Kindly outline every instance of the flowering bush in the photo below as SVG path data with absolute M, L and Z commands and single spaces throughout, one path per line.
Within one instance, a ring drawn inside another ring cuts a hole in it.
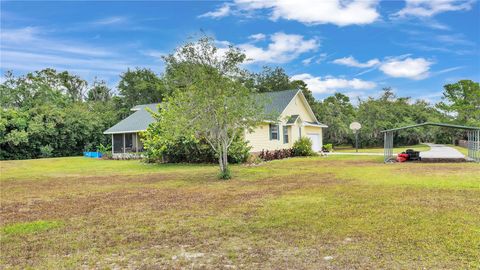
M 275 150 L 271 151 L 267 150 L 262 150 L 262 152 L 260 152 L 259 157 L 260 158 L 265 161 L 268 161 L 278 159 L 282 159 L 287 158 L 295 156 L 294 155 L 293 149 L 278 149 L 280 150 Z

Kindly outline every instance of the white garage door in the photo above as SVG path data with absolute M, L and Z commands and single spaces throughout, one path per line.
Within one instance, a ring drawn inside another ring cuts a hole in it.
M 320 147 L 320 136 L 319 134 L 315 134 L 311 133 L 306 135 L 311 139 L 312 143 L 312 147 L 313 151 L 318 152 L 321 150 Z

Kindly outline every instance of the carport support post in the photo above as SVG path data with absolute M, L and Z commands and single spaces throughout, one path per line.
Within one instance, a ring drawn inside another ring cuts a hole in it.
M 477 135 L 476 150 L 476 156 L 477 162 L 480 162 L 480 155 L 479 157 L 480 153 L 480 130 L 477 130 Z
M 471 142 L 470 139 L 470 135 L 471 131 L 469 129 L 467 132 L 467 155 L 470 159 L 471 155 L 470 148 L 471 148 L 470 143 Z
M 474 152 L 474 159 L 476 162 L 480 162 L 480 130 L 476 130 L 475 134 L 476 133 L 475 137 L 473 150 Z
M 387 132 L 384 132 L 384 161 L 386 164 L 387 160 Z
M 480 130 L 469 130 L 467 133 L 467 140 L 468 158 L 476 162 L 480 162 L 480 156 L 479 152 L 480 148 Z
M 384 133 L 384 162 L 386 163 L 390 161 L 393 157 L 393 131 L 388 131 Z

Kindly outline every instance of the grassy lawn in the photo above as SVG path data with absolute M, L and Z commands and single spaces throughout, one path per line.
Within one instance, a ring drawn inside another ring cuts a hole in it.
M 457 150 L 466 156 L 468 155 L 468 149 L 464 147 L 457 146 L 452 144 L 448 144 L 448 146 L 449 146 L 456 149 Z
M 400 153 L 406 150 L 407 149 L 413 149 L 420 152 L 425 151 L 429 151 L 430 147 L 424 144 L 420 144 L 416 145 L 404 146 L 399 146 L 392 149 L 395 154 Z M 358 149 L 359 154 L 360 153 L 381 153 L 385 152 L 383 147 L 378 147 L 376 148 L 364 148 Z M 344 152 L 346 153 L 355 152 L 355 148 L 353 148 L 350 146 L 338 146 L 340 147 L 335 147 L 334 152 Z
M 0 269 L 113 268 L 184 268 L 297 269 L 479 269 L 480 262 L 480 165 L 472 163 L 430 164 L 421 163 L 383 164 L 381 156 L 342 156 L 295 158 L 270 162 L 255 166 L 232 166 L 234 179 L 227 181 L 216 180 L 217 167 L 213 165 L 149 165 L 134 161 L 111 161 L 80 158 L 66 158 L 1 162 L 0 216 L 1 236 Z

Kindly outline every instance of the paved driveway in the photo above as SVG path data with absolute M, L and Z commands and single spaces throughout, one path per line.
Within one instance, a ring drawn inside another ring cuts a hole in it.
M 425 143 L 423 143 L 429 146 L 430 146 L 431 150 L 424 152 L 420 152 L 420 156 L 423 158 L 465 158 L 465 157 L 462 153 L 455 149 L 454 148 L 439 144 Z

